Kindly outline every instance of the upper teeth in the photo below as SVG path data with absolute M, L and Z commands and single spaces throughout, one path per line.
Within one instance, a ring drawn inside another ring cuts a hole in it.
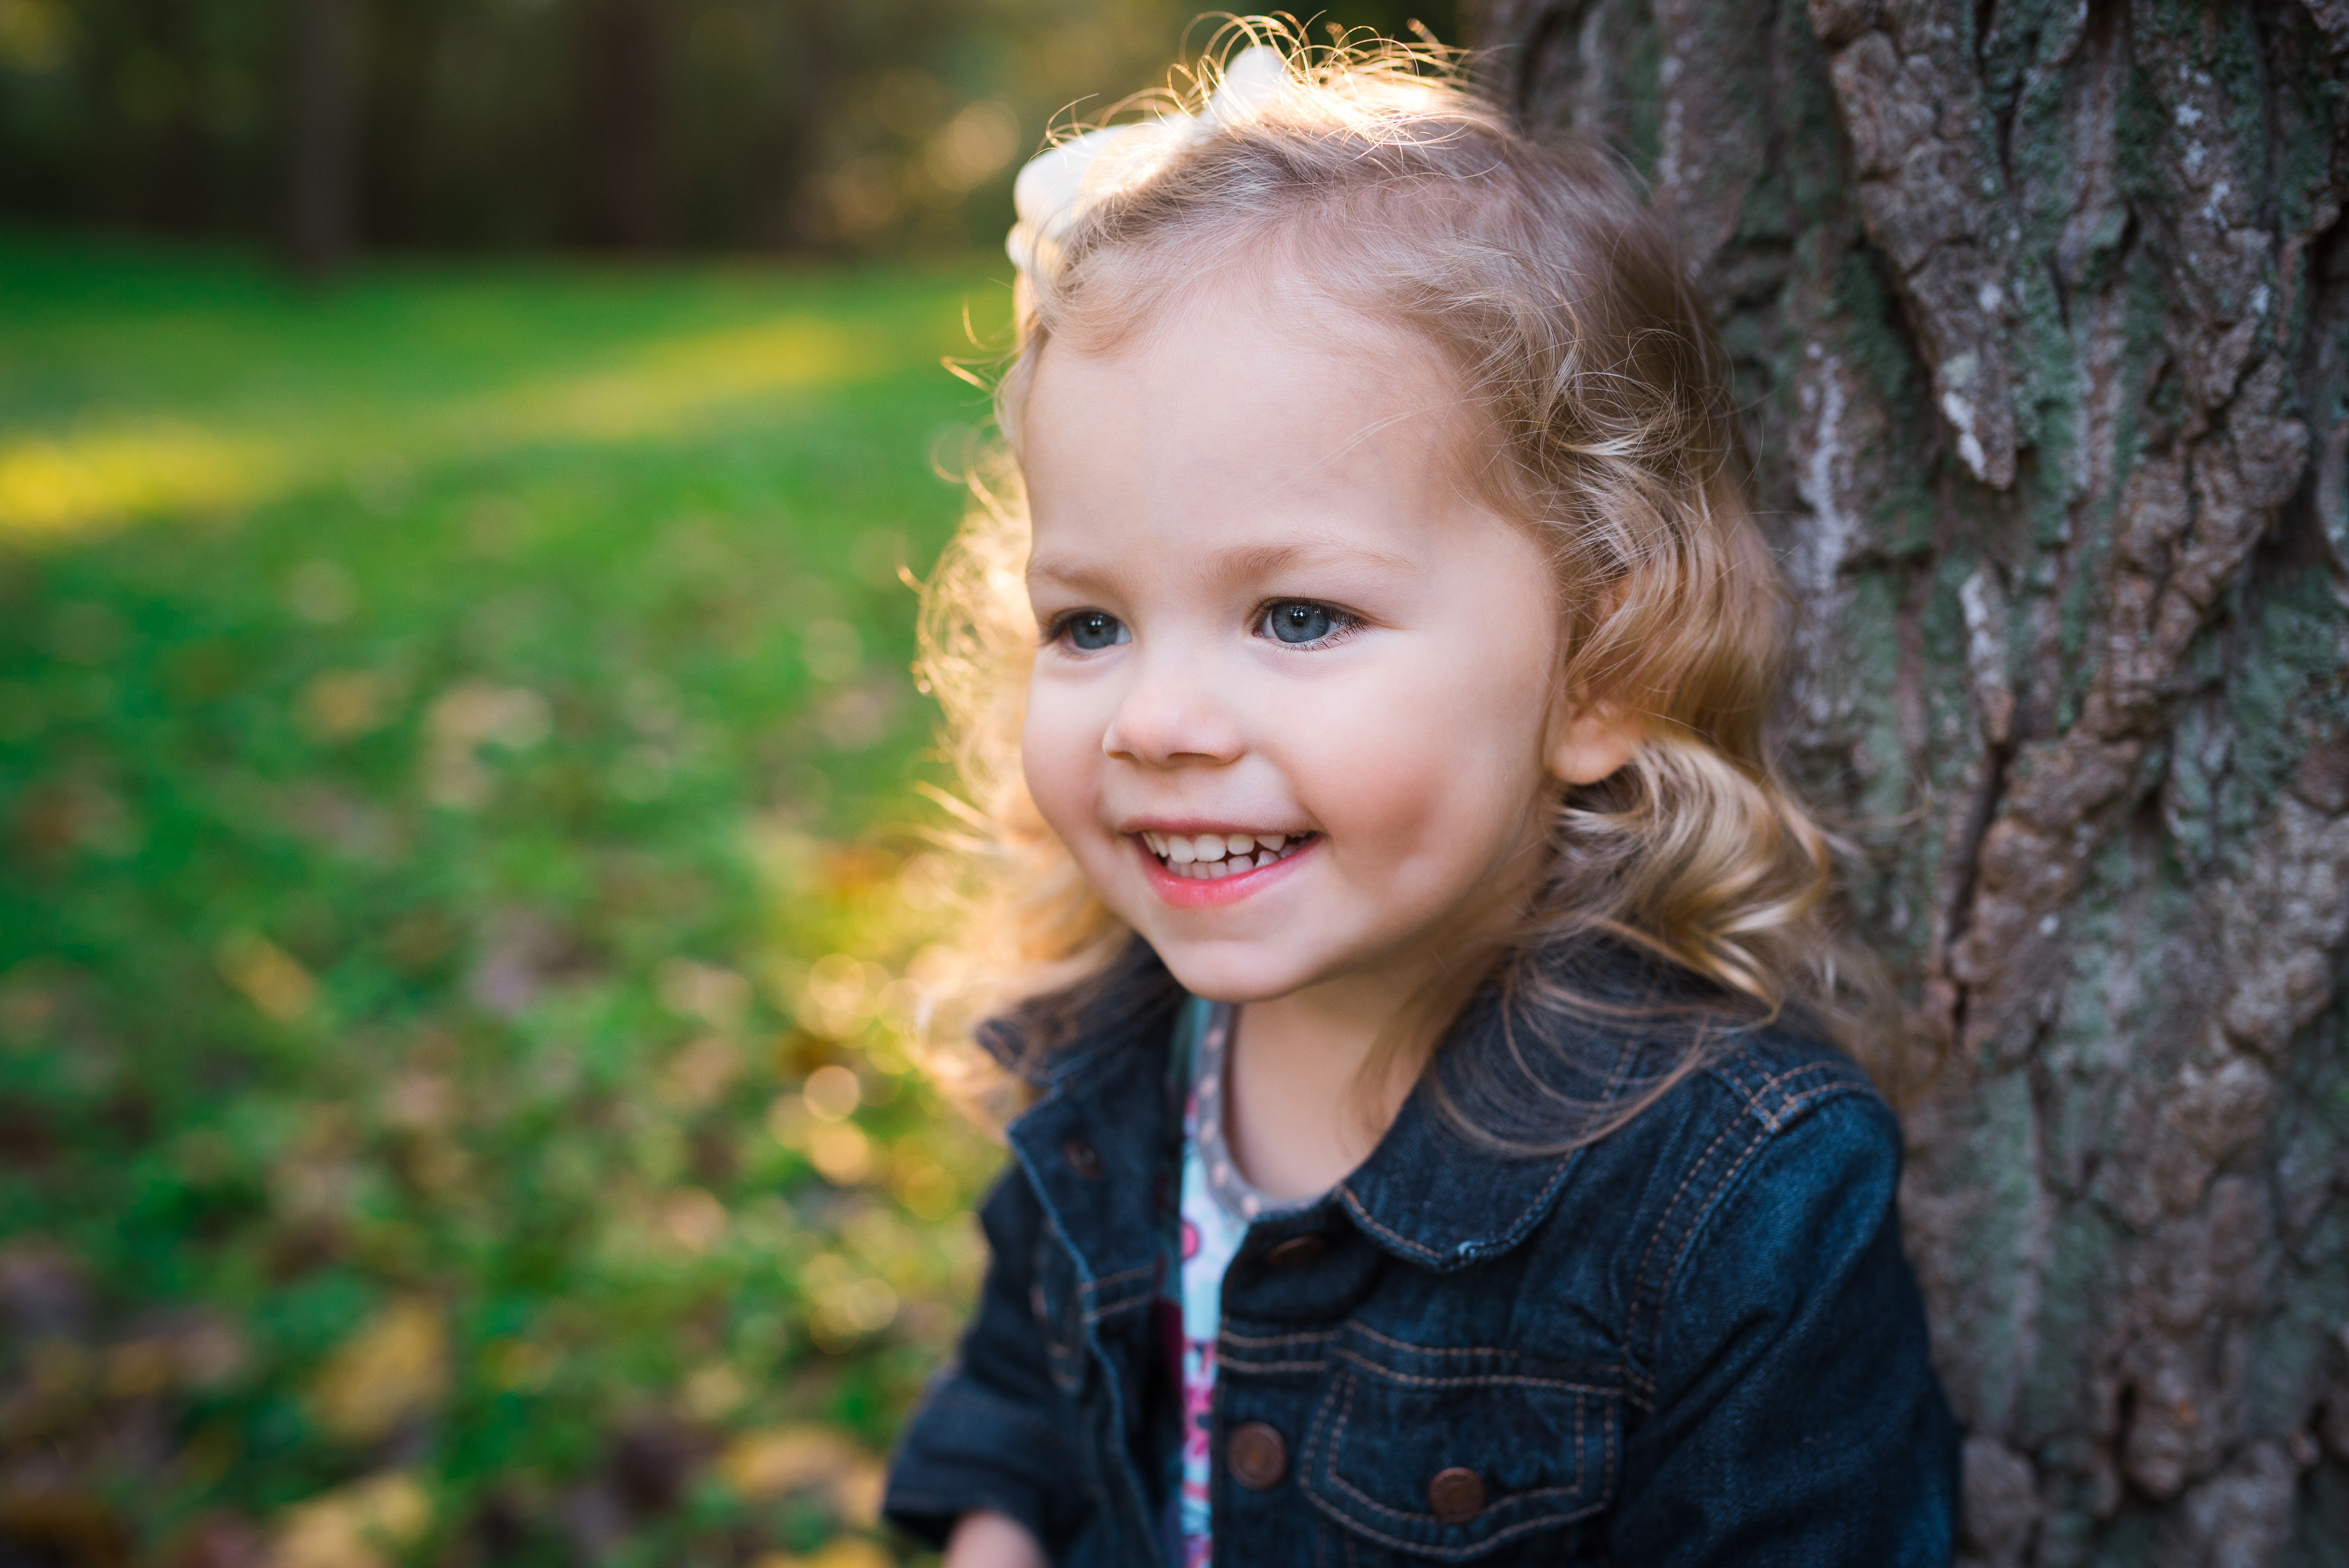
M 1252 854 L 1257 848 L 1276 854 L 1291 841 L 1291 835 L 1281 833 L 1216 833 L 1181 835 L 1145 830 L 1141 835 L 1154 853 L 1178 866 L 1199 861 L 1216 861 Z

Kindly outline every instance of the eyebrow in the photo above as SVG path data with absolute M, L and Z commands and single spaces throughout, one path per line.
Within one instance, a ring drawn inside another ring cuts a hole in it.
M 1404 557 L 1371 549 L 1346 540 L 1320 538 L 1293 543 L 1237 546 L 1216 552 L 1209 560 L 1209 570 L 1217 576 L 1233 580 L 1268 575 L 1306 562 L 1321 562 L 1336 559 L 1399 573 L 1418 571 L 1418 563 Z M 1030 580 L 1044 579 L 1078 587 L 1092 586 L 1107 582 L 1108 573 L 1100 563 L 1074 555 L 1042 554 L 1031 557 L 1027 573 Z

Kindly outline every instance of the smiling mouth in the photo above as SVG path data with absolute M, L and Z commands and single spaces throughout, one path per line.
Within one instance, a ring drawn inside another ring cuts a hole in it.
M 1219 880 L 1276 863 L 1298 852 L 1319 835 L 1312 833 L 1216 833 L 1187 835 L 1144 830 L 1135 835 L 1171 875 L 1189 880 L 1205 881 Z

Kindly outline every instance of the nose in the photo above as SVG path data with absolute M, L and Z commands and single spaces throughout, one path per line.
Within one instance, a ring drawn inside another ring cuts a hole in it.
M 1244 748 L 1241 727 L 1234 709 L 1206 677 L 1205 663 L 1170 651 L 1133 661 L 1133 676 L 1102 735 L 1102 752 L 1112 758 L 1156 769 L 1226 764 L 1238 758 Z

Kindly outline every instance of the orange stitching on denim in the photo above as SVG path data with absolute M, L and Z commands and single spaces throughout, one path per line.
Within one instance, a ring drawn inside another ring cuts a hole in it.
M 1364 1535 L 1385 1547 L 1396 1547 L 1414 1556 L 1441 1556 L 1444 1559 L 1464 1559 L 1467 1556 L 1477 1556 L 1527 1531 L 1546 1531 L 1588 1517 L 1600 1510 L 1598 1502 L 1568 1514 L 1543 1514 L 1540 1519 L 1530 1519 L 1493 1533 L 1471 1547 L 1424 1547 L 1414 1540 L 1407 1540 L 1371 1528 L 1358 1519 L 1350 1519 L 1328 1502 L 1313 1497 L 1313 1505 L 1358 1535 Z
M 1404 1386 L 1432 1388 L 1464 1388 L 1484 1387 L 1518 1387 L 1563 1390 L 1605 1396 L 1618 1392 L 1561 1379 L 1542 1378 L 1520 1374 L 1475 1374 L 1444 1377 L 1424 1377 L 1399 1372 L 1381 1366 L 1350 1350 L 1340 1348 L 1336 1355 L 1371 1374 Z
M 1272 1346 L 1332 1339 L 1340 1336 L 1341 1330 L 1305 1331 L 1283 1336 L 1246 1336 L 1228 1329 L 1219 1330 L 1219 1340 L 1253 1348 L 1259 1348 Z
M 1352 1373 L 1341 1374 L 1337 1384 L 1316 1409 L 1309 1421 L 1304 1447 L 1300 1454 L 1300 1477 L 1308 1482 L 1312 1472 L 1315 1450 L 1322 1445 L 1324 1431 L 1329 1423 L 1331 1408 L 1340 1388 L 1350 1389 L 1352 1383 Z M 1305 1489 L 1309 1496 L 1312 1494 L 1309 1484 L 1306 1484 Z
M 1346 1373 L 1330 1391 L 1330 1399 L 1322 1399 L 1322 1410 L 1326 1410 L 1333 1401 L 1337 1401 L 1337 1415 L 1330 1425 L 1330 1439 L 1322 1449 L 1322 1463 L 1330 1471 L 1330 1483 L 1337 1487 L 1337 1445 L 1346 1430 L 1346 1419 L 1353 1411 L 1353 1373 Z
M 1477 1542 L 1457 1547 L 1430 1545 L 1386 1533 L 1340 1511 L 1335 1505 L 1319 1495 L 1309 1484 L 1314 1449 L 1320 1446 L 1321 1422 L 1318 1419 L 1309 1430 L 1301 1470 L 1309 1483 L 1304 1490 L 1308 1500 L 1347 1530 L 1387 1545 L 1422 1555 L 1456 1560 L 1482 1553 L 1502 1542 L 1529 1532 L 1571 1523 L 1599 1511 L 1611 1493 L 1611 1458 L 1609 1466 L 1610 1491 L 1578 1510 L 1540 1515 L 1495 1532 Z M 1344 1491 L 1374 1510 L 1403 1520 L 1434 1522 L 1432 1515 L 1413 1515 L 1384 1507 L 1346 1481 L 1336 1470 L 1337 1439 L 1350 1415 L 1354 1381 L 1350 1373 L 1343 1379 L 1344 1401 L 1337 1416 L 1324 1466 L 1325 1484 Z M 1575 1488 L 1551 1488 L 1516 1497 L 1547 1496 L 1580 1489 L 1582 1472 L 1578 1430 Z M 1338 1393 L 1334 1390 L 1317 1414 L 1326 1416 Z
M 1677 1212 L 1688 1188 L 1720 1147 L 1746 1119 L 1741 1115 L 1721 1130 L 1699 1157 L 1689 1166 L 1651 1236 L 1635 1274 L 1634 1292 L 1625 1330 L 1626 1348 L 1635 1347 L 1639 1340 L 1640 1322 L 1649 1266 L 1656 1247 Z
M 1444 1524 L 1432 1514 L 1412 1512 L 1389 1507 L 1365 1493 L 1337 1471 L 1336 1463 L 1344 1427 L 1350 1419 L 1356 1380 L 1350 1374 L 1343 1382 L 1344 1398 L 1332 1431 L 1325 1470 L 1326 1482 L 1374 1511 L 1409 1523 Z M 1473 1546 L 1451 1549 L 1423 1545 L 1381 1535 L 1357 1522 L 1346 1522 L 1387 1542 L 1416 1552 L 1455 1557 L 1480 1551 L 1527 1530 L 1572 1521 L 1582 1513 L 1547 1515 L 1504 1529 Z M 1537 1489 L 1512 1494 L 1501 1503 L 1488 1505 L 1478 1518 L 1509 1503 L 1575 1493 L 1582 1489 L 1581 1436 L 1579 1423 L 1581 1395 L 1577 1393 L 1578 1419 L 1574 1484 Z
M 1626 1398 L 1643 1411 L 1652 1412 L 1654 1406 L 1655 1383 L 1653 1378 L 1633 1368 L 1626 1367 L 1627 1385 Z
M 1765 1147 L 1767 1140 L 1755 1140 L 1722 1175 L 1706 1198 L 1703 1208 L 1708 1212 L 1746 1163 Z M 1702 1229 L 1701 1224 L 1691 1227 L 1665 1275 L 1657 1298 L 1657 1309 L 1661 1322 L 1661 1304 Z M 1813 1099 L 1834 1093 L 1847 1086 L 1828 1083 L 1788 1100 L 1785 1109 L 1790 1112 Z
M 1431 1260 L 1440 1260 L 1445 1255 L 1409 1239 L 1381 1224 L 1367 1212 L 1359 1197 L 1349 1185 L 1341 1185 L 1337 1191 L 1359 1222 L 1408 1252 Z
M 1811 1062 L 1765 1078 L 1750 1089 L 1743 1083 L 1720 1069 L 1725 1063 L 1716 1064 L 1708 1075 L 1734 1091 L 1745 1103 L 1747 1108 L 1772 1133 L 1778 1130 L 1785 1113 L 1800 1102 L 1800 1097 L 1766 1111 L 1762 1102 L 1783 1085 L 1799 1078 L 1826 1074 L 1847 1085 L 1850 1081 L 1832 1061 Z M 1742 1055 L 1730 1060 L 1745 1060 Z M 1805 1090 L 1805 1096 L 1815 1091 Z
M 1605 1467 L 1599 1501 L 1602 1504 L 1614 1495 L 1615 1461 L 1619 1430 L 1617 1423 L 1609 1423 L 1604 1430 Z
M 1358 1321 L 1350 1321 L 1348 1327 L 1353 1332 L 1392 1348 L 1414 1355 L 1455 1357 L 1460 1356 L 1492 1355 L 1514 1359 L 1522 1358 L 1524 1352 L 1500 1346 L 1448 1347 L 1419 1346 L 1384 1335 Z M 1623 1371 L 1620 1363 L 1596 1363 L 1567 1359 L 1551 1361 L 1550 1365 L 1568 1366 L 1600 1371 Z
M 1160 1267 L 1159 1263 L 1154 1262 L 1081 1283 L 1081 1289 L 1087 1291 L 1097 1291 L 1104 1287 L 1147 1274 L 1154 1274 Z
M 1598 1511 L 1603 1503 L 1595 1503 L 1578 1510 L 1541 1514 L 1495 1531 L 1476 1542 L 1463 1546 L 1448 1547 L 1424 1543 L 1385 1532 L 1338 1511 L 1333 1505 L 1309 1491 L 1308 1498 L 1350 1530 L 1370 1539 L 1416 1555 L 1456 1559 L 1485 1553 L 1500 1543 L 1528 1532 L 1570 1523 Z M 1408 1522 L 1423 1520 L 1439 1524 L 1431 1515 L 1413 1515 L 1385 1508 L 1366 1498 L 1361 1499 L 1369 1506 Z M 1547 1489 L 1544 1492 L 1515 1494 L 1518 1497 L 1547 1495 L 1560 1489 Z
M 1812 1065 L 1809 1068 L 1792 1071 L 1770 1081 L 1764 1088 L 1776 1088 L 1806 1076 L 1822 1080 L 1795 1093 L 1786 1096 L 1774 1113 L 1771 1127 L 1773 1132 L 1782 1130 L 1806 1104 L 1829 1090 L 1842 1089 L 1858 1093 L 1867 1080 L 1849 1064 L 1837 1061 L 1822 1061 Z
M 1419 1346 L 1384 1335 L 1356 1320 L 1348 1325 L 1352 1332 L 1393 1348 L 1418 1355 L 1448 1356 L 1495 1355 L 1513 1357 L 1520 1353 L 1499 1346 L 1438 1347 Z
M 1128 1295 L 1109 1303 L 1097 1305 L 1084 1312 L 1083 1322 L 1089 1326 L 1095 1325 L 1108 1317 L 1128 1310 L 1154 1299 L 1155 1292 L 1145 1291 Z
M 1750 1118 L 1760 1126 L 1763 1137 L 1753 1140 L 1731 1169 L 1741 1169 L 1755 1146 L 1785 1127 L 1791 1113 L 1810 1100 L 1835 1090 L 1852 1088 L 1847 1080 L 1839 1079 L 1791 1096 L 1773 1112 L 1764 1114 L 1750 1100 L 1748 1111 L 1725 1126 L 1687 1171 L 1644 1250 L 1635 1276 L 1632 1306 L 1625 1326 L 1627 1345 L 1638 1342 L 1649 1267 L 1657 1246 L 1677 1213 L 1690 1184 L 1709 1163 L 1723 1141 Z M 1832 1063 L 1811 1063 L 1766 1078 L 1758 1090 L 1764 1093 L 1785 1082 L 1832 1068 Z M 1662 1298 L 1669 1291 L 1661 1285 L 1656 1294 L 1654 1310 L 1660 1316 Z M 1687 1251 L 1686 1241 L 1666 1278 L 1675 1274 Z M 1722 1190 L 1717 1182 L 1706 1202 Z
M 1340 1183 L 1335 1191 L 1359 1222 L 1411 1253 L 1439 1262 L 1447 1255 L 1404 1237 L 1374 1219 L 1350 1183 Z M 1582 1152 L 1578 1148 L 1561 1158 L 1557 1170 L 1528 1206 L 1494 1234 L 1507 1235 L 1550 1202 Z M 1637 1049 L 1628 1047 L 1621 1050 L 1600 1104 L 1610 1103 L 1622 1085 Z
M 1604 1503 L 1596 1503 L 1570 1511 L 1544 1514 L 1497 1531 L 1474 1543 L 1458 1547 L 1444 1547 L 1421 1543 L 1382 1532 L 1338 1510 L 1334 1505 L 1309 1491 L 1309 1499 L 1350 1531 L 1381 1543 L 1417 1556 L 1460 1560 L 1487 1553 L 1498 1544 L 1531 1532 L 1573 1523 L 1600 1511 Z
M 1529 1205 L 1498 1233 L 1504 1235 L 1516 1232 L 1532 1215 L 1545 1208 L 1552 1201 L 1583 1150 L 1578 1147 L 1565 1154 L 1549 1180 Z M 1635 1050 L 1628 1047 L 1619 1052 L 1617 1065 L 1600 1101 L 1602 1105 L 1610 1104 L 1620 1088 Z

